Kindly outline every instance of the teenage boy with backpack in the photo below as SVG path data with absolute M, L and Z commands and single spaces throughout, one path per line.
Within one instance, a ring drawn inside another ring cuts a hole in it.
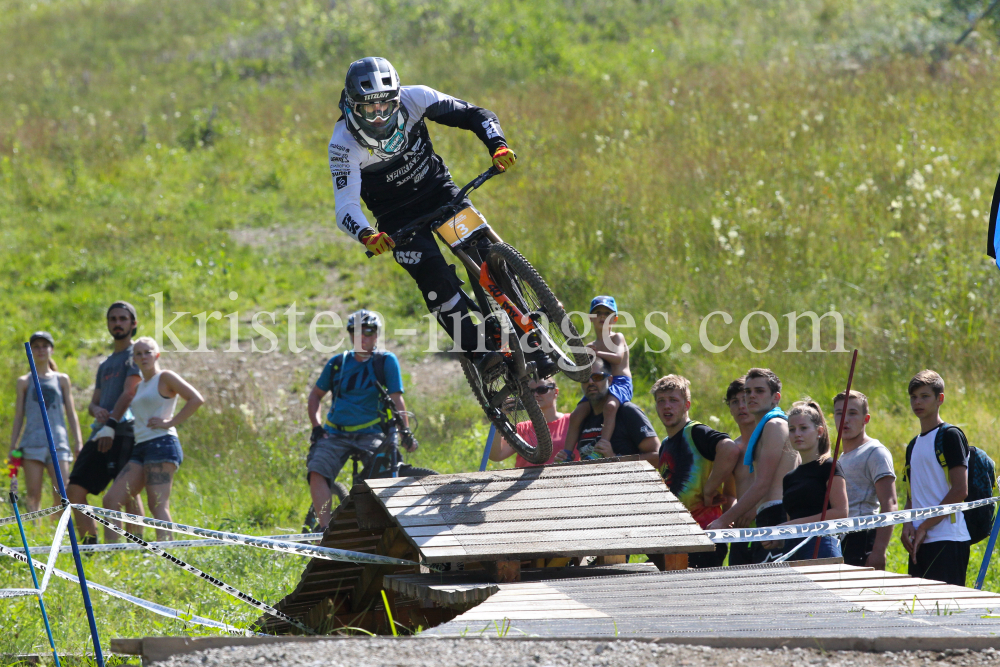
M 904 509 L 914 509 L 965 502 L 988 496 L 995 483 L 995 469 L 992 461 L 980 450 L 970 448 L 964 433 L 957 427 L 944 422 L 939 414 L 944 398 L 944 382 L 939 374 L 931 370 L 922 370 L 911 379 L 908 388 L 912 410 L 920 421 L 921 431 L 907 446 L 905 461 L 905 479 L 908 484 L 908 498 Z M 984 538 L 992 524 L 993 506 L 989 505 L 984 513 L 974 510 L 905 523 L 901 535 L 902 544 L 910 554 L 909 575 L 961 586 L 965 584 L 971 544 Z

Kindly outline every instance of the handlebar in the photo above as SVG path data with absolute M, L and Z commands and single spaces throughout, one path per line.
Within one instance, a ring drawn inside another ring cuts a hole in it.
M 482 186 L 486 181 L 495 176 L 504 173 L 492 165 L 490 168 L 482 173 L 463 187 L 452 201 L 425 215 L 418 217 L 396 232 L 396 238 L 406 238 L 424 226 L 441 218 L 458 206 L 461 201 L 472 191 Z M 370 258 L 376 256 L 371 252 L 366 250 L 366 256 Z M 390 236 L 390 240 L 397 241 Z

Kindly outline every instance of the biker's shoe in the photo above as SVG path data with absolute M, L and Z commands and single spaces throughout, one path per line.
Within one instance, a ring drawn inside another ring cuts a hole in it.
M 501 371 L 504 361 L 504 356 L 500 352 L 491 350 L 484 353 L 477 353 L 473 358 L 473 362 L 477 369 L 480 375 L 484 380 L 491 379 Z

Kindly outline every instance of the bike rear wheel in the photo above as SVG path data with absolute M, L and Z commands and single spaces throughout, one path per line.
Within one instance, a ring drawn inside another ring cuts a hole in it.
M 349 495 L 349 490 L 347 486 L 340 482 L 335 482 L 331 488 L 331 515 Z M 303 532 L 313 533 L 318 532 L 319 525 L 319 521 L 314 508 L 311 504 L 303 523 Z
M 581 382 L 591 375 L 592 360 L 575 326 L 545 281 L 524 257 L 513 247 L 505 243 L 491 245 L 486 260 L 492 276 L 512 300 L 530 316 L 543 315 L 546 321 L 537 322 L 546 333 L 551 341 L 542 344 L 542 349 L 556 361 L 561 371 L 571 380 Z
M 552 453 L 552 439 L 545 418 L 526 380 L 520 383 L 505 362 L 503 372 L 494 378 L 483 379 L 475 365 L 462 356 L 461 364 L 468 382 L 488 419 L 497 428 L 497 434 L 505 439 L 519 455 L 531 463 L 542 464 L 548 461 Z M 516 424 L 525 421 L 529 421 L 536 435 L 537 446 L 532 446 L 517 433 Z M 513 398 L 513 405 L 508 406 L 509 415 L 502 410 L 503 405 Z

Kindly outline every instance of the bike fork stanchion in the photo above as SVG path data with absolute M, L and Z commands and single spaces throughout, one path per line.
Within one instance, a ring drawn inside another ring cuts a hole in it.
M 52 652 L 54 658 L 55 666 L 60 667 L 60 660 L 55 645 L 49 621 L 33 563 L 33 560 L 21 519 L 17 503 L 18 499 L 16 493 L 12 491 L 9 494 L 9 499 L 13 508 L 23 546 L 25 550 L 33 584 L 35 589 L 38 590 L 38 600 L 42 617 Z M 68 507 L 63 511 L 71 511 Z
M 491 422 L 490 430 L 486 441 L 482 459 L 479 470 L 481 472 L 485 471 L 487 467 L 489 459 L 489 456 L 496 433 L 496 427 Z
M 84 604 L 95 652 L 95 657 L 98 667 L 106 667 L 101 647 L 92 605 L 77 541 L 75 528 L 70 517 L 67 529 L 69 536 Z M 49 420 L 39 378 L 31 350 L 30 343 L 26 342 L 24 345 L 32 376 L 38 402 L 45 429 L 57 484 L 62 499 L 68 505 L 69 503 Z M 68 506 L 65 511 L 71 511 Z
M 980 570 L 976 581 L 975 588 L 981 590 L 983 586 L 989 567 L 992 556 L 1000 531 L 1000 504 L 998 504 L 995 510 L 993 524 L 991 534 L 985 551 Z

